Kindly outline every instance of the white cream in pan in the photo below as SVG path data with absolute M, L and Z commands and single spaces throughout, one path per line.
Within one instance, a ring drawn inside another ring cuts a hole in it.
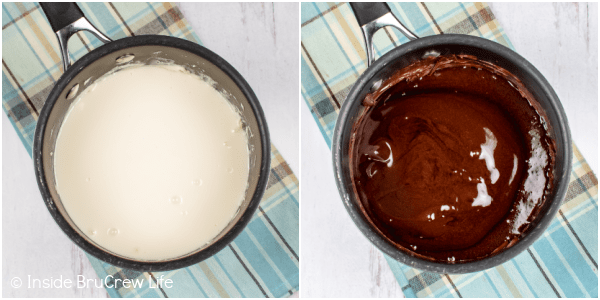
M 249 158 L 247 137 L 239 114 L 225 98 L 207 82 L 177 66 L 159 66 L 146 65 L 128 67 L 98 80 L 85 90 L 75 101 L 61 126 L 54 154 L 54 161 L 57 189 L 67 213 L 82 232 L 100 246 L 119 255 L 140 260 L 164 260 L 184 255 L 198 249 L 215 238 L 230 222 L 242 203 L 247 186 L 249 170 Z

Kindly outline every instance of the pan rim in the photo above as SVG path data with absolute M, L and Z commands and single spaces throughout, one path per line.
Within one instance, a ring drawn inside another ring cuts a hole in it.
M 552 87 L 539 71 L 524 58 L 512 50 L 496 42 L 479 37 L 459 34 L 444 34 L 423 37 L 398 46 L 379 58 L 359 77 L 350 90 L 346 99 L 340 108 L 334 131 L 332 142 L 332 160 L 336 185 L 346 209 L 352 220 L 366 238 L 379 249 L 399 262 L 426 271 L 444 274 L 459 274 L 480 271 L 499 265 L 515 257 L 535 242 L 549 226 L 561 205 L 567 191 L 569 180 L 569 173 L 572 167 L 572 153 L 571 136 L 565 112 L 559 99 Z M 368 223 L 354 201 L 353 191 L 348 192 L 345 187 L 349 185 L 342 174 L 345 167 L 342 163 L 343 138 L 351 133 L 343 131 L 348 125 L 354 102 L 361 100 L 356 98 L 365 88 L 370 79 L 392 62 L 413 51 L 434 46 L 443 46 L 452 45 L 476 47 L 503 57 L 514 65 L 521 66 L 527 75 L 532 77 L 549 99 L 551 108 L 556 114 L 559 120 L 558 124 L 553 124 L 562 135 L 556 137 L 557 141 L 563 144 L 565 149 L 560 158 L 566 162 L 561 170 L 557 170 L 555 177 L 561 177 L 554 198 L 547 212 L 533 229 L 513 246 L 495 255 L 480 260 L 463 263 L 447 264 L 420 259 L 398 249 Z

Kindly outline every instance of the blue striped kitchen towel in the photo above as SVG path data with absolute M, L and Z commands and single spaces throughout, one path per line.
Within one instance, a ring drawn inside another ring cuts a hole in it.
M 567 195 L 558 215 L 543 236 L 526 251 L 510 261 L 485 271 L 461 275 L 442 275 L 420 271 L 402 264 L 386 256 L 387 261 L 407 297 L 598 297 L 598 212 L 597 179 L 574 145 L 573 168 Z M 360 74 L 366 70 L 366 56 L 362 33 L 348 3 L 301 3 L 301 93 L 326 141 L 330 148 L 338 112 L 350 89 Z M 489 39 L 514 49 L 489 7 L 483 3 L 388 3 L 394 15 L 420 37 L 444 33 L 457 33 L 473 35 Z M 374 37 L 376 57 L 380 56 L 398 45 L 409 41 L 401 33 L 390 28 L 385 28 Z
M 271 173 L 266 191 L 258 210 L 245 230 L 229 245 L 213 257 L 193 266 L 168 272 L 139 272 L 115 267 L 87 255 L 100 279 L 107 279 L 105 286 L 110 297 L 286 297 L 299 289 L 299 194 L 298 181 L 286 162 L 272 145 L 271 162 Z M 3 108 L 30 155 L 32 151 L 33 135 L 39 113 L 51 89 L 62 74 L 61 58 L 56 38 L 38 3 L 2 3 L 2 81 Z M 177 7 L 170 3 L 78 3 L 88 19 L 110 38 L 117 39 L 132 35 L 153 34 L 169 35 L 201 43 Z M 86 32 L 76 34 L 70 41 L 70 60 L 74 61 L 102 44 Z M 129 279 L 144 283 L 141 287 L 125 287 L 119 279 Z M 156 281 L 170 279 L 174 282 L 171 287 L 156 288 Z

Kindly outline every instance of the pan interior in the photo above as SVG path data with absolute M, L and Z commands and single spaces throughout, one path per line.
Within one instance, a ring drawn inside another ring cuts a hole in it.
M 245 196 L 239 209 L 226 227 L 208 244 L 192 252 L 179 257 L 163 260 L 169 261 L 187 257 L 206 249 L 229 233 L 242 217 L 247 218 L 252 216 L 244 216 L 258 187 L 258 183 L 260 176 L 263 152 L 259 125 L 248 99 L 238 85 L 220 68 L 205 58 L 182 49 L 168 46 L 156 45 L 145 45 L 125 48 L 109 53 L 90 63 L 77 73 L 67 84 L 65 89 L 61 92 L 53 105 L 46 124 L 42 146 L 42 153 L 44 174 L 50 194 L 58 210 L 73 229 L 88 242 L 115 256 L 131 260 L 132 258 L 122 256 L 104 249 L 87 237 L 70 218 L 62 204 L 56 188 L 53 154 L 60 127 L 65 117 L 78 94 L 94 83 L 95 80 L 110 72 L 119 66 L 126 64 L 173 64 L 182 66 L 192 73 L 208 77 L 214 81 L 213 87 L 223 95 L 235 108 L 241 115 L 244 122 L 248 140 L 249 158 L 249 174 Z

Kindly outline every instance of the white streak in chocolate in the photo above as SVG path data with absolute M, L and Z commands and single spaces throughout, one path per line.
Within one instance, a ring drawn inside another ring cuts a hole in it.
M 518 159 L 516 155 L 517 154 L 513 154 L 514 158 L 514 166 L 512 171 L 511 176 L 509 180 L 509 185 L 511 184 L 517 172 L 518 166 Z
M 491 174 L 490 178 L 492 184 L 495 184 L 499 178 L 500 174 L 498 170 L 495 165 L 494 152 L 497 145 L 497 140 L 491 130 L 484 126 L 485 136 L 486 140 L 484 144 L 481 144 L 481 153 L 479 157 L 480 160 L 485 160 L 487 169 L 489 170 Z
M 481 182 L 477 184 L 478 195 L 477 196 L 472 204 L 472 206 L 479 206 L 486 207 L 490 205 L 492 201 L 492 197 L 488 195 L 487 187 L 484 179 L 480 177 Z

